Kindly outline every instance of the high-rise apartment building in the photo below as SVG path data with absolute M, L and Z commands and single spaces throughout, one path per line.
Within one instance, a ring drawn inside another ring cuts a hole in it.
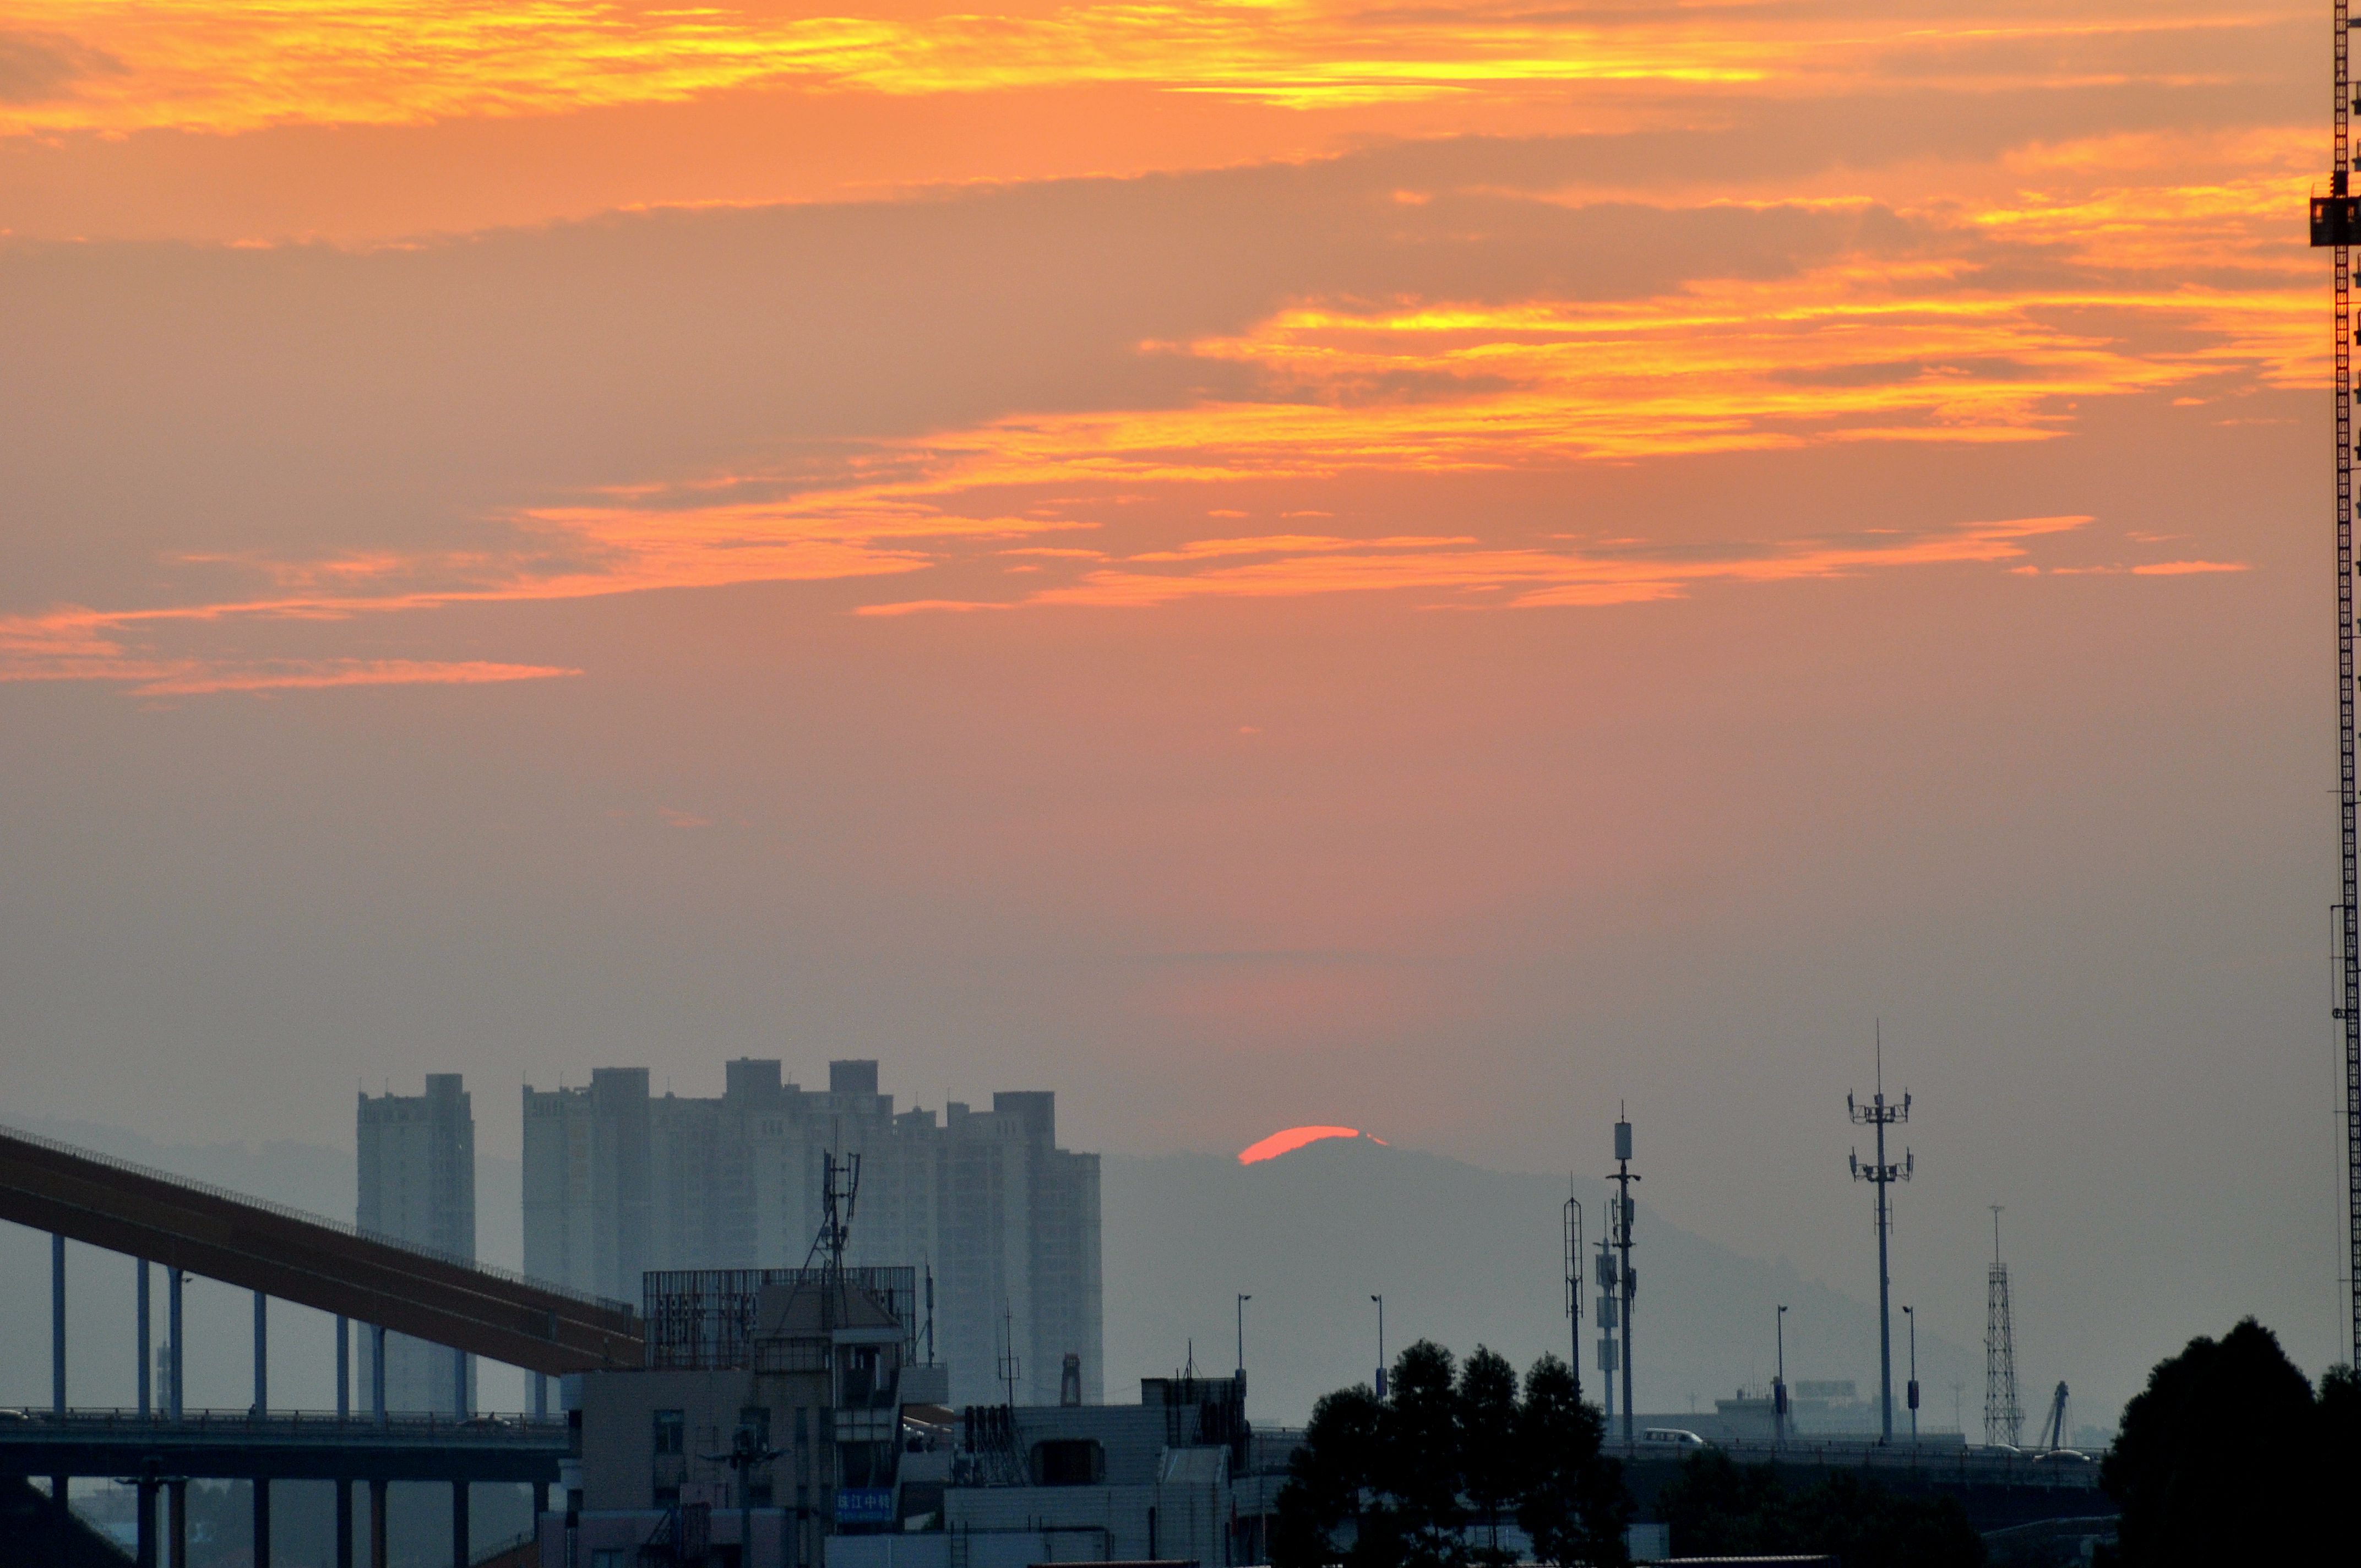
M 555 1282 L 636 1304 L 644 1269 L 789 1267 L 803 1264 L 821 1215 L 824 1156 L 861 1155 L 861 1179 L 846 1263 L 931 1270 L 935 1284 L 935 1350 L 950 1365 L 954 1403 L 997 1403 L 1007 1397 L 1011 1366 L 1018 1402 L 1056 1402 L 1065 1356 L 1080 1357 L 1083 1398 L 1097 1401 L 1103 1380 L 1098 1157 L 1058 1149 L 1052 1093 L 997 1093 L 988 1113 L 951 1102 L 942 1118 L 921 1109 L 897 1112 L 870 1060 L 831 1062 L 826 1091 L 785 1083 L 778 1060 L 730 1061 L 719 1099 L 652 1095 L 644 1069 L 597 1069 L 588 1087 L 523 1091 L 525 1272 Z
M 476 1256 L 474 1131 L 470 1098 L 459 1074 L 427 1074 L 423 1095 L 358 1095 L 357 1224 L 361 1230 L 472 1261 Z M 449 1349 L 397 1334 L 386 1335 L 386 1401 L 389 1409 L 466 1414 L 475 1407 L 475 1371 L 472 1361 Z M 371 1335 L 362 1334 L 359 1363 L 364 1407 L 373 1376 Z

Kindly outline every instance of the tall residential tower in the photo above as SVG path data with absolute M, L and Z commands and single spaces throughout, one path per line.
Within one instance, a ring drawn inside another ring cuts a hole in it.
M 1095 1403 L 1103 1388 L 1098 1157 L 1057 1148 L 1054 1094 L 1036 1091 L 995 1093 L 989 1112 L 953 1101 L 943 1113 L 896 1110 L 872 1060 L 832 1061 L 825 1091 L 784 1082 L 779 1060 L 731 1060 L 719 1099 L 651 1094 L 645 1069 L 598 1069 L 588 1087 L 523 1091 L 525 1273 L 635 1304 L 643 1270 L 800 1266 L 821 1215 L 823 1157 L 859 1155 L 862 1171 L 846 1264 L 931 1269 L 935 1283 L 934 1343 L 950 1369 L 953 1403 L 994 1404 L 1005 1398 L 1005 1359 L 1014 1354 L 1019 1401 L 1056 1402 L 1066 1355 L 1080 1357 L 1083 1398 Z
M 357 1223 L 361 1230 L 470 1261 L 476 1256 L 474 1133 L 470 1099 L 458 1074 L 426 1074 L 422 1096 L 358 1095 Z M 386 1337 L 386 1398 L 388 1409 L 466 1414 L 475 1407 L 475 1371 L 471 1360 L 454 1351 L 401 1335 Z M 361 1336 L 361 1389 L 371 1387 L 370 1336 Z

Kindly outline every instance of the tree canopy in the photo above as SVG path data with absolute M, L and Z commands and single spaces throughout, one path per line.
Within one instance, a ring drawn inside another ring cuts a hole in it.
M 1563 1362 L 1545 1354 L 1527 1374 L 1521 1395 L 1512 1366 L 1482 1346 L 1460 1367 L 1443 1346 L 1422 1340 L 1401 1353 L 1390 1373 L 1389 1397 L 1381 1400 L 1366 1385 L 1336 1391 L 1320 1399 L 1279 1498 L 1271 1555 L 1276 1568 L 1454 1568 L 1510 1561 L 1500 1536 L 1508 1519 L 1525 1530 L 1542 1562 L 1625 1568 L 1624 1529 L 1631 1511 L 1619 1463 L 1601 1455 L 1602 1423 L 1597 1410 L 1575 1399 L 1573 1376 Z
M 2201 1336 L 2153 1369 L 2146 1388 L 2126 1406 L 2119 1434 L 2102 1472 L 2102 1484 L 2123 1508 L 2116 1561 L 2129 1568 L 2190 1568 L 2232 1562 L 2299 1561 L 2313 1542 L 2349 1534 L 2337 1512 L 2361 1458 L 2361 1387 L 2350 1368 L 2334 1368 L 2323 1377 L 2318 1394 L 2285 1354 L 2272 1332 L 2247 1318 L 2217 1341 Z

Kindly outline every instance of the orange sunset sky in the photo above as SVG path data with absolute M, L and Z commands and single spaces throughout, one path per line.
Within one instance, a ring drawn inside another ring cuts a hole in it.
M 505 1086 L 631 1060 L 708 1093 L 728 1055 L 873 1056 L 919 1102 L 1051 1086 L 1077 1147 L 1234 1152 L 1284 1126 L 1333 1124 L 1508 1169 L 1601 1167 L 1616 1101 L 1642 1124 L 1651 1202 L 1700 1234 L 1872 1290 L 1839 1101 L 1866 1083 L 1872 1018 L 1920 1107 L 1896 1270 L 1968 1281 L 1928 1326 L 1978 1343 L 1983 1206 L 2008 1202 L 2059 1366 L 2118 1399 L 2180 1339 L 2259 1310 L 2310 1365 L 2336 1346 L 2338 1179 L 2325 943 L 2334 850 L 2326 263 L 2303 245 L 2302 200 L 2326 176 L 2327 7 L 2150 0 L 1209 0 L 1194 4 L 405 4 L 399 0 L 0 0 L 0 1091 L 9 1107 L 197 1139 L 345 1138 L 352 1083 L 466 1070 L 489 1150 L 514 1143 Z

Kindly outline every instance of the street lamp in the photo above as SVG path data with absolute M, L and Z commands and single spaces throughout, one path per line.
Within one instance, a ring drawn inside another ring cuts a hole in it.
M 1775 1447 L 1783 1444 L 1788 1409 L 1788 1395 L 1784 1375 L 1784 1316 L 1789 1309 L 1786 1304 L 1779 1304 L 1774 1321 L 1777 1350 L 1776 1365 L 1773 1388 L 1773 1440 Z
M 1377 1305 L 1378 1331 L 1378 1365 L 1375 1382 L 1375 1391 L 1379 1399 L 1385 1398 L 1387 1390 L 1387 1376 L 1384 1351 L 1384 1330 L 1383 1298 L 1381 1294 L 1372 1294 L 1369 1299 Z
M 1241 1293 L 1236 1296 L 1237 1309 L 1237 1371 L 1242 1378 L 1244 1370 L 1243 1345 L 1243 1312 L 1244 1305 L 1252 1299 L 1251 1294 Z
M 1909 1327 L 1909 1377 L 1907 1387 L 1907 1405 L 1910 1414 L 1912 1442 L 1915 1448 L 1918 1441 L 1917 1416 L 1920 1401 L 1919 1386 L 1916 1372 L 1915 1334 L 1915 1311 L 1912 1306 L 1905 1305 L 1903 1309 Z

